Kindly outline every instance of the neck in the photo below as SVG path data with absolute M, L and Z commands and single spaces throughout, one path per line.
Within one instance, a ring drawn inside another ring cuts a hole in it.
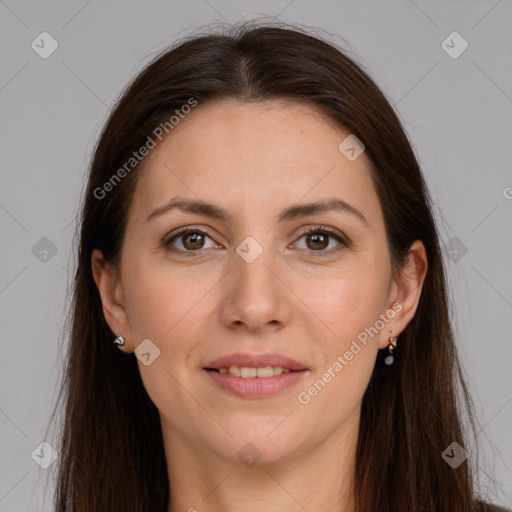
M 177 436 L 176 432 L 170 433 L 162 422 L 170 487 L 170 497 L 168 512 L 215 512 L 221 510 L 225 512 L 252 512 L 260 510 L 267 512 L 295 512 L 304 511 L 313 512 L 329 510 L 344 512 L 354 512 L 353 483 L 359 416 L 359 410 L 343 424 L 341 431 L 335 431 L 320 444 L 298 455 L 272 462 L 259 462 L 251 467 L 245 467 L 237 460 L 223 458 Z

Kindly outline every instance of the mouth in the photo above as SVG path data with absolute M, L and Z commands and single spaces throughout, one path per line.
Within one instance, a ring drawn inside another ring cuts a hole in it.
M 224 357 L 209 363 L 203 369 L 220 390 L 239 397 L 256 399 L 268 397 L 279 393 L 295 385 L 309 370 L 302 364 L 292 359 L 275 354 L 257 355 L 243 354 L 239 353 Z
M 230 365 L 229 367 L 213 368 L 205 368 L 205 370 L 215 372 L 222 374 L 228 374 L 235 377 L 248 378 L 267 378 L 280 375 L 286 373 L 300 371 L 305 371 L 303 370 L 293 370 L 279 366 L 250 367 Z

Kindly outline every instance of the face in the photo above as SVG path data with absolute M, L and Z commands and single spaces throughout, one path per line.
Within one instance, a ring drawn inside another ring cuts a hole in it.
M 113 331 L 126 337 L 128 350 L 137 347 L 144 339 L 151 348 L 148 365 L 137 359 L 144 386 L 160 413 L 164 435 L 169 443 L 184 443 L 221 458 L 234 460 L 250 441 L 263 455 L 262 462 L 303 456 L 332 435 L 342 437 L 348 425 L 356 425 L 362 397 L 370 379 L 378 349 L 387 346 L 389 336 L 397 335 L 407 321 L 394 302 L 399 299 L 400 285 L 392 276 L 383 216 L 364 152 L 352 162 L 337 148 L 350 133 L 329 122 L 310 106 L 276 101 L 264 103 L 230 103 L 199 105 L 153 150 L 137 184 L 129 212 L 119 271 L 106 314 Z M 303 207 L 311 203 L 325 204 L 323 208 Z M 197 202 L 209 203 L 212 207 L 197 208 Z M 170 201 L 182 201 L 181 207 L 171 207 Z M 161 353 L 153 360 L 155 346 Z

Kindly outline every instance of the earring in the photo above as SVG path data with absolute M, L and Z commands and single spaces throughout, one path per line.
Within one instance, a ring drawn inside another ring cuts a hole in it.
M 118 345 L 118 348 L 122 351 L 125 344 L 125 341 L 123 337 L 121 336 L 118 337 L 117 336 L 113 342 L 114 344 Z
M 389 366 L 393 364 L 394 362 L 393 350 L 396 348 L 397 341 L 397 337 L 392 337 L 388 338 L 389 343 L 388 347 L 389 353 L 384 360 L 384 363 Z

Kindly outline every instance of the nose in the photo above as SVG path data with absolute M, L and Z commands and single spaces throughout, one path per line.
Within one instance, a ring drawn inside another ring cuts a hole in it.
M 222 302 L 219 309 L 220 318 L 223 324 L 233 329 L 253 331 L 275 331 L 281 329 L 288 323 L 290 316 L 290 292 L 284 283 L 286 279 L 282 275 L 276 260 L 270 255 L 271 251 L 265 251 L 254 261 L 249 263 L 237 254 L 234 255 L 233 267 L 226 277 L 224 285 Z

